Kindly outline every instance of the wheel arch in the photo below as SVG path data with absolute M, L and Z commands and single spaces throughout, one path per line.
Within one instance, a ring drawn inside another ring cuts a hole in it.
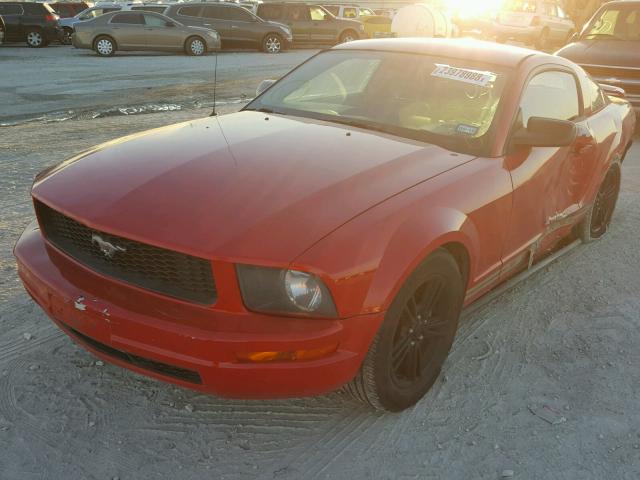
M 111 35 L 103 33 L 99 33 L 94 36 L 94 37 L 91 44 L 92 45 L 92 49 L 95 50 L 98 39 L 105 37 L 109 38 L 113 43 L 115 48 L 118 48 L 118 44 L 115 38 Z

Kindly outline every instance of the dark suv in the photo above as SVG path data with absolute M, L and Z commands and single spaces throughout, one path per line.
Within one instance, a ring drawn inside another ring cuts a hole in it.
M 0 2 L 0 16 L 3 17 L 5 25 L 5 42 L 19 42 L 26 41 L 27 45 L 35 48 L 47 46 L 52 41 L 60 39 L 61 31 L 58 22 L 59 17 L 47 3 L 13 2 Z
M 165 15 L 174 19 L 185 25 L 209 28 L 217 31 L 220 36 L 223 47 L 234 46 L 249 46 L 261 49 L 268 53 L 277 53 L 287 47 L 292 40 L 292 35 L 290 30 L 286 25 L 262 20 L 247 10 L 238 6 L 222 3 L 178 3 L 172 5 L 166 10 Z
M 364 25 L 358 21 L 347 19 L 337 18 L 321 6 L 301 3 L 283 3 L 270 2 L 257 5 L 257 15 L 263 19 L 284 23 L 290 26 L 293 34 L 294 43 L 334 44 L 364 38 Z

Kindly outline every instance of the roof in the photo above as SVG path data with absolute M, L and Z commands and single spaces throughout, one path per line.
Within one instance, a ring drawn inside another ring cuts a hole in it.
M 332 48 L 337 49 L 369 50 L 424 54 L 464 59 L 473 59 L 506 67 L 515 67 L 526 58 L 533 56 L 547 56 L 551 59 L 557 59 L 557 57 L 532 50 L 518 47 L 472 39 L 415 38 L 393 38 L 389 39 L 363 40 L 344 43 Z

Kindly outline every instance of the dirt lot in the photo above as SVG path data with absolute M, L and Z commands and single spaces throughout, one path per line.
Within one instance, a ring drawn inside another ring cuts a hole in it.
M 204 116 L 203 109 L 50 123 L 29 123 L 0 129 L 0 435 L 0 479 L 234 479 L 363 479 L 496 479 L 509 474 L 518 479 L 637 479 L 640 475 L 640 255 L 637 248 L 640 229 L 640 148 L 633 147 L 623 167 L 623 189 L 610 233 L 601 242 L 579 247 L 466 318 L 460 329 L 443 375 L 431 392 L 417 406 L 401 414 L 374 414 L 336 393 L 319 398 L 282 401 L 228 401 L 173 387 L 100 362 L 60 333 L 21 288 L 10 251 L 19 234 L 33 216 L 27 193 L 35 172 L 93 144 L 139 130 Z M 546 405 L 555 411 L 555 425 L 532 413 Z M 64 80 L 53 76 L 52 85 Z

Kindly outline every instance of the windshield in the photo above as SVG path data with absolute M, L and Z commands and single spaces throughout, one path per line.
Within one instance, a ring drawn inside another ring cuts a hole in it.
M 316 118 L 380 131 L 432 143 L 437 143 L 447 148 L 481 155 L 489 146 L 489 133 L 506 79 L 504 73 L 489 65 L 464 60 L 404 53 L 348 50 L 321 53 L 289 74 L 248 105 L 246 109 Z
M 587 39 L 602 38 L 606 38 L 616 40 L 640 40 L 640 8 L 631 8 L 623 6 L 619 6 L 606 9 L 596 16 L 592 22 L 585 30 L 582 36 Z

